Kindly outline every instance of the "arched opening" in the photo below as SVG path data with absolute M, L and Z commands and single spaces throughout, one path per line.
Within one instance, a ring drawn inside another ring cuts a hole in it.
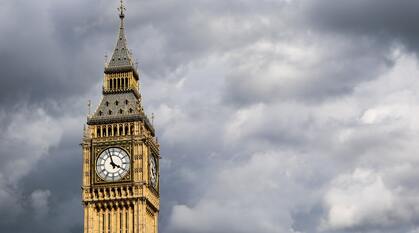
M 118 136 L 117 133 L 117 126 L 114 126 L 113 130 L 113 134 L 114 136 Z
M 112 136 L 112 128 L 108 126 L 108 136 Z
M 106 128 L 102 128 L 102 137 L 106 137 Z
M 122 135 L 123 135 L 123 127 L 121 124 L 119 127 L 119 134 Z
M 101 128 L 97 127 L 97 133 L 96 131 L 97 136 L 96 134 L 97 137 L 101 137 L 100 133 L 101 133 L 100 129 Z
M 129 126 L 125 126 L 125 133 L 126 135 L 130 135 L 128 127 Z

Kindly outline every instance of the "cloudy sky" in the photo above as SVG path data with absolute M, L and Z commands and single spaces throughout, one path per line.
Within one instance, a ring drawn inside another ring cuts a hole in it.
M 160 233 L 166 233 L 379 233 L 419 233 L 419 44 L 419 1 L 405 0 L 127 0 L 127 34 L 129 45 L 139 62 L 144 106 L 148 114 L 155 113 L 155 125 L 161 146 L 161 194 Z M 81 170 L 81 150 L 79 146 L 86 117 L 88 99 L 97 104 L 100 99 L 105 54 L 110 54 L 115 44 L 118 25 L 117 0 L 0 0 L 0 191 L 0 233 L 41 233 L 50 232 L 73 233 L 82 231 L 82 212 L 80 196 Z

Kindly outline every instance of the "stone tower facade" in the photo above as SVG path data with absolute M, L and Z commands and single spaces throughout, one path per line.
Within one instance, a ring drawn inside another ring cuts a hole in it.
M 156 139 L 154 129 L 142 108 L 139 78 L 140 76 L 131 53 L 127 45 L 124 23 L 125 9 L 121 0 L 120 15 L 120 26 L 115 49 L 112 56 L 105 66 L 103 84 L 103 97 L 95 112 L 88 117 L 82 143 L 83 167 L 82 195 L 84 211 L 84 233 L 158 233 L 159 195 L 159 145 Z

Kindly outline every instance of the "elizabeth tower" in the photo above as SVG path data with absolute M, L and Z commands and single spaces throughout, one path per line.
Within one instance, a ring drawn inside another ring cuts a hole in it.
M 116 46 L 110 59 L 105 63 L 102 100 L 94 113 L 88 116 L 87 122 L 82 143 L 83 165 L 82 195 L 84 211 L 84 233 L 158 233 L 159 195 L 159 145 L 156 139 L 154 129 L 142 108 L 139 78 L 139 73 L 132 55 L 127 45 L 124 22 L 125 10 L 121 0 L 121 6 L 119 10 L 120 26 Z

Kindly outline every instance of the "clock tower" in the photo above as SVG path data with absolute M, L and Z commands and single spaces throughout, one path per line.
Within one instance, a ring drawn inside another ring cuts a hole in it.
M 100 103 L 95 112 L 87 117 L 87 123 L 82 142 L 83 169 L 82 192 L 82 201 L 84 209 L 84 233 L 158 233 L 159 195 L 159 145 L 156 139 L 154 128 L 144 112 L 141 101 L 140 84 L 139 80 L 140 76 L 132 55 L 127 45 L 124 22 L 125 14 L 125 9 L 122 0 L 119 10 L 120 25 L 116 45 L 111 58 L 105 63 L 103 83 L 103 95 Z

